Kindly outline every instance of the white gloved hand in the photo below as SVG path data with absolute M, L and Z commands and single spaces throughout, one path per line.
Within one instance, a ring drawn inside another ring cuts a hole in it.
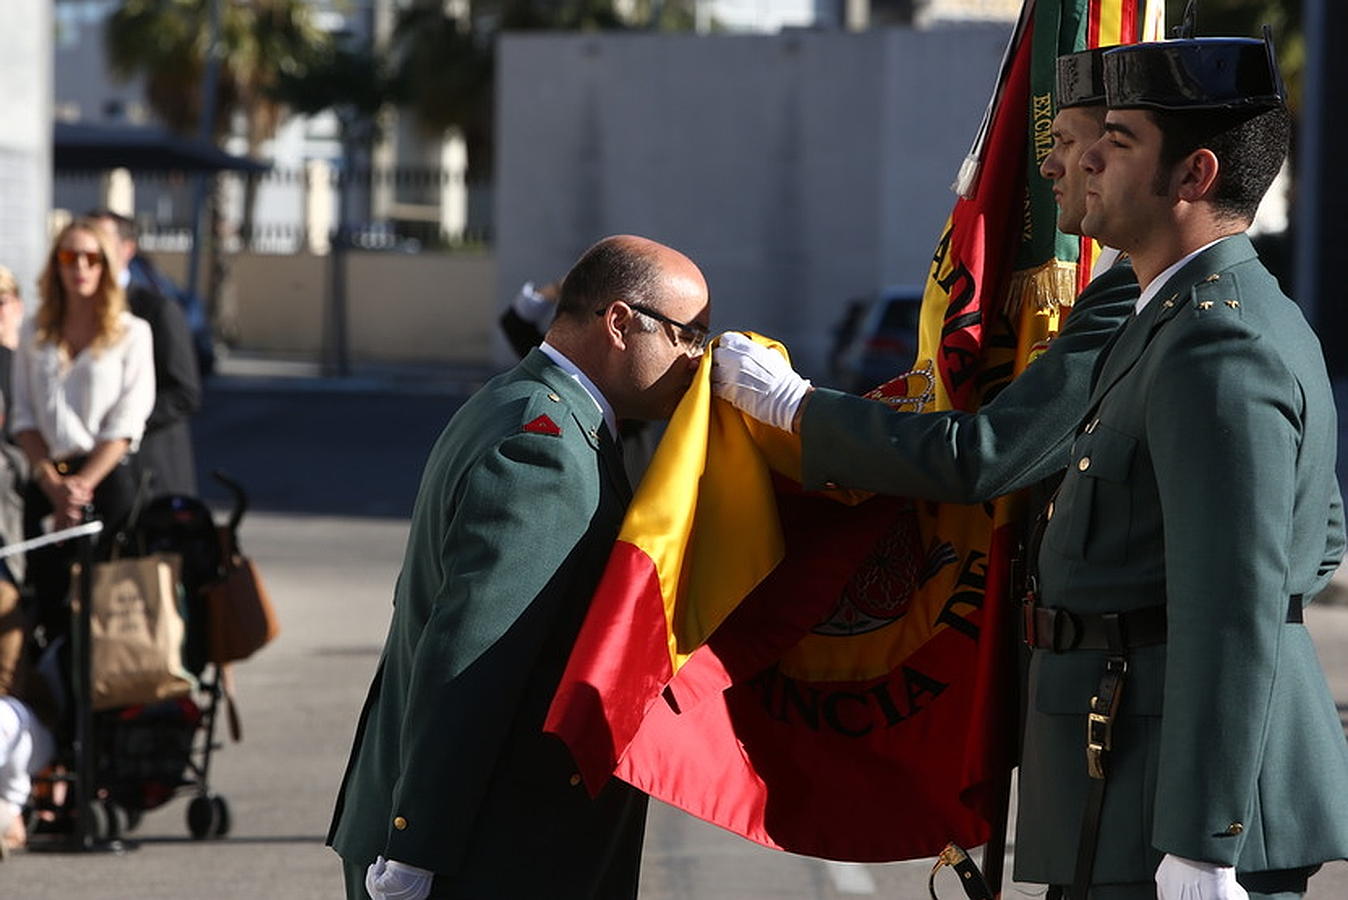
M 713 353 L 711 384 L 714 395 L 727 401 L 746 414 L 779 429 L 791 431 L 794 418 L 802 400 L 811 389 L 811 382 L 797 374 L 781 354 L 737 332 L 728 332 L 722 335 Z
M 1155 874 L 1158 900 L 1248 900 L 1248 894 L 1237 882 L 1235 868 L 1199 861 L 1194 861 L 1166 853 Z
M 392 860 L 386 860 L 381 854 L 367 869 L 365 881 L 366 891 L 373 900 L 423 900 L 428 896 L 432 886 L 433 872 Z

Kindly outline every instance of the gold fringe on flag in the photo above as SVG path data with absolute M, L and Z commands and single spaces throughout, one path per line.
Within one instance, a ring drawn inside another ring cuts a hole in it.
M 1027 302 L 1038 315 L 1053 315 L 1065 307 L 1070 307 L 1075 300 L 1077 279 L 1077 263 L 1054 259 L 1037 267 L 1012 273 L 1005 309 L 1014 319 L 1023 307 Z

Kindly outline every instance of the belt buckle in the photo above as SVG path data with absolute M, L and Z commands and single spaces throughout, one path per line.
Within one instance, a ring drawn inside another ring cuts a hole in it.
M 1102 714 L 1094 711 L 1099 698 L 1092 697 L 1092 712 L 1089 713 L 1087 721 L 1087 739 L 1086 744 L 1088 773 L 1092 779 L 1105 779 L 1104 755 L 1112 749 L 1112 732 L 1113 718 L 1108 714 Z
M 1086 749 L 1088 773 L 1092 779 L 1101 780 L 1105 778 L 1105 760 L 1112 747 L 1112 728 L 1121 698 L 1124 678 L 1128 667 L 1126 658 L 1119 656 L 1110 656 L 1106 661 L 1106 671 L 1102 678 L 1099 693 L 1091 698 L 1086 727 Z

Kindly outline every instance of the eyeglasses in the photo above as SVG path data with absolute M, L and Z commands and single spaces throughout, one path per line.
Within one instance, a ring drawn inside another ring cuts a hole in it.
M 627 302 L 627 306 L 637 313 L 671 326 L 675 329 L 677 340 L 687 347 L 691 354 L 696 355 L 703 353 L 709 340 L 709 330 L 704 326 L 695 322 L 680 322 L 641 304 Z M 604 315 L 605 309 L 596 310 L 596 315 Z
M 78 261 L 82 260 L 88 268 L 96 268 L 102 266 L 103 262 L 102 254 L 97 251 L 79 251 L 64 249 L 59 249 L 56 254 L 57 261 L 61 266 L 70 267 L 75 267 Z

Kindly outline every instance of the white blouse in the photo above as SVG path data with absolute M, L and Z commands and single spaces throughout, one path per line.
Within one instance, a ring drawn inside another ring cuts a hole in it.
M 36 429 L 47 444 L 51 459 L 60 460 L 89 453 L 99 443 L 120 439 L 129 439 L 131 453 L 138 447 L 155 400 L 155 378 L 150 325 L 126 311 L 119 320 L 123 334 L 110 345 L 85 348 L 72 359 L 53 342 L 38 343 L 34 321 L 25 321 L 13 362 L 10 430 L 13 434 Z

